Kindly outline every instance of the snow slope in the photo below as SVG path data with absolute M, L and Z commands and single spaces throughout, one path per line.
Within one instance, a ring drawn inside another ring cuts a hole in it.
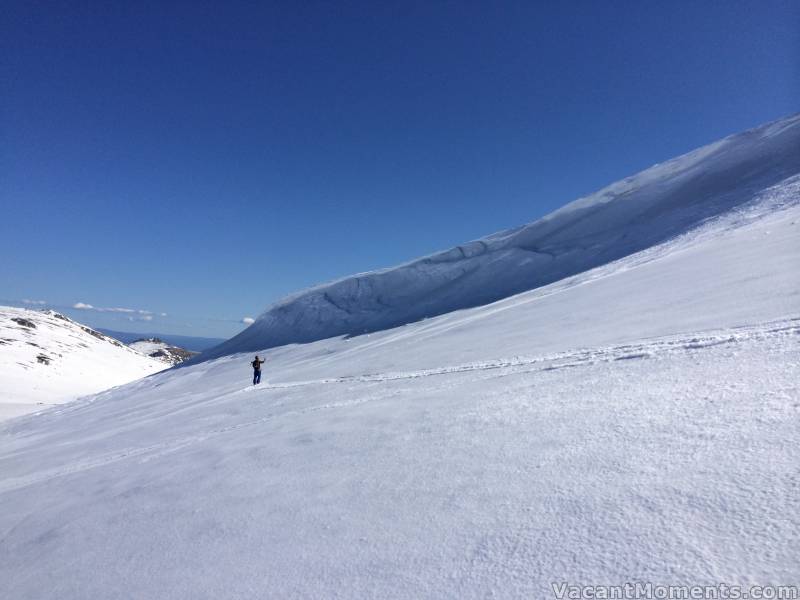
M 144 356 L 128 348 L 116 340 L 95 331 L 53 311 L 36 311 L 22 308 L 0 307 L 0 419 L 41 409 L 45 405 L 61 403 L 145 376 L 165 368 L 164 363 Z
M 248 329 L 218 347 L 203 353 L 201 359 L 297 342 L 307 342 L 345 334 L 353 335 L 384 329 L 463 308 L 477 306 L 541 286 L 637 252 L 692 230 L 705 221 L 748 203 L 757 194 L 800 171 L 800 114 L 727 138 L 644 171 L 576 201 L 527 226 L 505 231 L 390 269 L 356 275 L 293 295 L 271 306 Z
M 168 371 L 67 405 L 0 424 L 0 596 L 23 600 L 102 598 L 216 599 L 239 598 L 551 598 L 553 583 L 621 585 L 634 580 L 665 584 L 796 584 L 800 575 L 800 468 L 800 242 L 800 176 L 790 177 L 753 195 L 749 201 L 663 243 L 592 270 L 501 301 L 362 336 L 339 337 L 266 350 L 265 384 L 250 387 L 250 354 L 236 354 Z

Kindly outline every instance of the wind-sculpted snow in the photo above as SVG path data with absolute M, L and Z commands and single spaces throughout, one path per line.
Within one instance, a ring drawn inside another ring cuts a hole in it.
M 338 337 L 266 350 L 263 384 L 250 385 L 250 354 L 236 354 L 158 373 L 118 388 L 0 424 L 0 598 L 47 600 L 156 598 L 163 600 L 262 598 L 420 599 L 549 598 L 554 582 L 621 585 L 634 580 L 670 584 L 796 584 L 798 577 L 800 414 L 800 274 L 800 175 L 758 193 L 754 201 L 672 240 L 614 262 L 500 301 L 357 337 Z
M 298 293 L 272 305 L 246 331 L 200 356 L 201 360 L 238 352 L 382 330 L 455 310 L 482 305 L 554 282 L 672 239 L 711 219 L 751 202 L 760 192 L 800 172 L 800 114 L 727 138 L 644 171 L 576 201 L 529 225 L 509 230 L 389 269 L 356 275 Z

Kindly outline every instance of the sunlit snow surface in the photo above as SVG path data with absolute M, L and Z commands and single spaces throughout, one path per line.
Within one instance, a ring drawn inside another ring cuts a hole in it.
M 157 351 L 166 349 L 170 345 L 162 341 L 155 341 L 148 339 L 143 339 L 127 345 L 143 355 L 149 355 Z
M 214 598 L 552 598 L 552 583 L 605 584 L 645 581 L 661 584 L 796 584 L 800 575 L 800 281 L 800 177 L 790 175 L 680 235 L 622 259 L 505 300 L 370 334 L 274 348 L 265 352 L 264 384 L 250 386 L 250 352 L 175 369 L 63 406 L 0 424 L 0 596 L 17 599 Z
M 117 341 L 53 311 L 37 311 L 28 309 L 0 306 L 0 420 L 40 409 L 45 406 L 65 402 L 118 385 L 123 384 L 164 369 L 164 364 L 134 351 Z

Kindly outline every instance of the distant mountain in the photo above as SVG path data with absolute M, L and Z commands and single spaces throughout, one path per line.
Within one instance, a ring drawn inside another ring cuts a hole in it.
M 157 338 L 175 347 L 181 348 L 193 352 L 201 352 L 218 345 L 226 340 L 223 338 L 211 338 L 179 335 L 160 333 L 145 333 L 123 332 L 100 328 L 97 330 L 126 344 L 130 344 L 139 340 L 146 339 Z
M 115 339 L 72 320 L 52 310 L 39 311 L 0 306 L 0 419 L 32 411 L 37 406 L 64 402 L 134 380 L 166 368 L 164 362 L 143 355 Z
M 128 346 L 145 355 L 156 359 L 171 365 L 175 365 L 181 363 L 198 354 L 198 352 L 195 352 L 171 345 L 157 337 L 152 337 L 137 340 L 128 344 Z
M 500 232 L 396 267 L 355 275 L 296 293 L 270 306 L 250 327 L 216 348 L 204 352 L 199 360 L 346 335 L 353 336 L 390 328 L 458 310 L 483 305 L 569 277 L 679 237 L 711 220 L 740 209 L 757 198 L 759 194 L 800 172 L 800 114 L 726 138 L 612 184 L 594 194 L 581 198 L 530 224 Z

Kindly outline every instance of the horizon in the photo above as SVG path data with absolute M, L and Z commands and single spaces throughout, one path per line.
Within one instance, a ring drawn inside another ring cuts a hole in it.
M 557 7 L 510 3 L 501 9 L 486 6 L 273 5 L 252 9 L 239 4 L 213 9 L 207 5 L 58 7 L 12 5 L 3 31 L 6 68 L 13 83 L 0 100 L 5 137 L 0 195 L 15 217 L 3 219 L 2 249 L 15 260 L 0 265 L 0 303 L 31 308 L 52 308 L 95 328 L 225 339 L 242 330 L 271 303 L 298 290 L 360 272 L 383 268 L 530 222 L 618 180 L 732 134 L 797 113 L 800 94 L 800 5 L 788 1 L 673 7 L 624 3 L 614 10 L 577 1 Z

